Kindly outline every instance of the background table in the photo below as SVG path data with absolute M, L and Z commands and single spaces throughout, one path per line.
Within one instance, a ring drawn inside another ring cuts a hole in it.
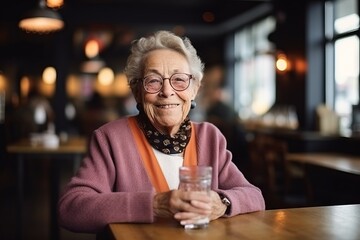
M 352 174 L 360 175 L 360 156 L 354 156 L 346 154 L 334 153 L 290 153 L 286 155 L 286 160 L 292 162 L 296 162 L 304 164 L 309 164 L 329 168 L 335 170 L 344 172 Z
M 24 177 L 24 159 L 45 158 L 51 161 L 50 185 L 51 201 L 50 205 L 51 207 L 51 220 L 50 239 L 55 240 L 59 239 L 59 231 L 56 211 L 56 207 L 59 195 L 59 169 L 58 160 L 69 158 L 74 161 L 74 167 L 76 167 L 80 164 L 82 156 L 86 153 L 87 147 L 87 139 L 83 137 L 70 137 L 67 141 L 61 142 L 59 146 L 55 148 L 47 148 L 41 145 L 32 145 L 29 139 L 23 139 L 17 142 L 8 145 L 6 149 L 8 153 L 13 154 L 17 160 L 17 195 L 18 227 L 19 229 L 17 239 L 23 239 L 23 213 L 24 183 L 23 185 Z
M 306 184 L 307 197 L 309 201 L 314 205 L 352 204 L 360 203 L 360 194 L 359 190 L 360 178 L 360 157 L 356 155 L 352 155 L 332 152 L 306 152 L 302 153 L 288 153 L 284 159 L 290 164 L 296 164 L 302 168 L 304 172 L 304 176 Z
M 155 240 L 166 240 L 170 239 L 183 240 L 198 240 L 202 239 L 207 240 L 232 240 L 245 239 L 249 240 L 256 239 L 282 239 L 287 240 L 291 239 L 312 240 L 324 239 L 329 240 L 333 240 L 346 239 L 351 240 L 360 239 L 360 205 L 342 205 L 335 206 L 300 208 L 261 211 L 248 214 L 239 215 L 231 218 L 222 218 L 211 222 L 207 229 L 195 230 L 185 230 L 174 221 L 162 220 L 152 224 L 109 224 L 107 229 L 103 235 L 99 236 L 100 239 L 115 239 L 119 240 L 128 239 Z

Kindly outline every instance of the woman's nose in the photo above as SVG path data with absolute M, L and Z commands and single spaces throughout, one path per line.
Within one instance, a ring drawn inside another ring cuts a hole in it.
M 166 77 L 163 81 L 163 85 L 161 90 L 160 92 L 165 96 L 169 96 L 173 94 L 174 94 L 174 90 L 171 85 L 170 82 L 171 81 L 167 78 Z

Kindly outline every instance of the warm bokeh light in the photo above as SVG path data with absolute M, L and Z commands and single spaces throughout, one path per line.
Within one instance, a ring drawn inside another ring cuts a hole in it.
M 121 74 L 117 74 L 115 80 L 114 85 L 114 89 L 113 87 L 114 92 L 113 94 L 117 96 L 124 97 L 122 96 L 127 96 L 130 92 L 130 87 L 129 87 L 127 78 L 125 74 L 123 73 Z
M 0 91 L 5 91 L 7 88 L 7 83 L 6 78 L 1 72 L 0 75 Z
M 105 67 L 100 70 L 98 74 L 98 80 L 101 85 L 107 86 L 111 85 L 114 81 L 114 74 L 113 70 L 107 67 Z
M 276 66 L 277 70 L 281 71 L 282 72 L 288 70 L 289 67 L 288 62 L 286 55 L 282 54 L 279 54 L 277 59 L 276 62 Z
M 20 88 L 21 96 L 23 97 L 27 97 L 29 93 L 31 85 L 31 81 L 29 77 L 27 76 L 23 76 L 20 81 Z
M 43 81 L 45 82 L 43 83 L 50 84 L 54 84 L 56 81 L 57 74 L 55 68 L 53 67 L 46 67 L 43 72 L 42 77 Z
M 54 84 L 49 84 L 44 81 L 38 81 L 37 84 L 37 88 L 40 94 L 47 97 L 52 97 L 54 95 L 55 91 L 55 89 L 56 85 Z
M 42 17 L 38 17 L 34 18 L 28 18 L 24 19 L 19 22 L 19 27 L 25 31 L 30 32 L 47 33 L 49 32 L 61 30 L 64 26 L 64 22 L 62 20 Z
M 99 82 L 100 81 L 95 81 L 94 84 L 94 92 L 100 93 L 99 94 L 103 97 L 108 97 L 112 96 L 113 90 L 113 85 L 104 85 Z
M 64 2 L 63 0 L 47 0 L 46 3 L 46 5 L 50 8 L 59 8 L 63 6 Z
M 294 68 L 297 73 L 305 74 L 303 73 L 305 73 L 307 69 L 307 65 L 305 60 L 303 59 L 296 59 L 294 65 L 295 65 Z
M 99 53 L 99 45 L 98 41 L 91 39 L 93 40 L 90 40 L 86 43 L 85 48 L 85 54 L 88 58 L 92 58 L 96 57 Z
M 69 97 L 73 97 L 80 96 L 81 94 L 81 87 L 80 80 L 74 75 L 70 75 L 67 80 L 66 83 L 66 90 L 67 94 Z

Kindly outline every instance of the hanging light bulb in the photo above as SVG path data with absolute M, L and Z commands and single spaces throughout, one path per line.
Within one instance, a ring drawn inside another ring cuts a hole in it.
M 85 46 L 85 54 L 88 58 L 92 58 L 96 57 L 99 53 L 99 44 L 96 40 L 92 39 L 88 41 Z
M 48 67 L 44 69 L 42 76 L 43 81 L 47 84 L 54 84 L 56 81 L 56 74 L 57 76 L 56 69 L 53 67 Z
M 278 54 L 276 62 L 276 67 L 278 71 L 283 72 L 288 71 L 290 68 L 290 63 L 287 57 L 284 53 L 279 53 L 281 54 Z
M 105 67 L 100 70 L 98 74 L 98 80 L 102 85 L 107 86 L 111 85 L 113 83 L 114 79 L 114 73 L 112 69 L 107 67 Z
M 39 7 L 27 13 L 24 17 L 19 23 L 20 28 L 27 32 L 42 33 L 48 33 L 61 30 L 64 26 L 64 23 L 60 15 L 55 11 L 47 8 L 44 0 L 39 0 Z
M 46 3 L 46 5 L 50 8 L 59 8 L 63 6 L 64 2 L 63 0 L 47 0 Z

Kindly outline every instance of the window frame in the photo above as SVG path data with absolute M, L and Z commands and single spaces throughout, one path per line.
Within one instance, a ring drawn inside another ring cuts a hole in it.
M 335 24 L 335 6 L 334 2 L 339 1 L 337 0 L 324 2 L 324 44 L 323 43 L 325 58 L 325 104 L 335 111 L 339 116 L 340 131 L 344 133 L 349 132 L 351 126 L 352 110 L 349 115 L 340 115 L 340 113 L 336 112 L 336 100 L 337 96 L 336 81 L 335 71 L 336 69 L 336 60 L 335 45 L 337 41 L 349 38 L 349 37 L 356 36 L 360 41 L 359 34 L 359 26 L 355 29 L 341 33 L 337 33 L 334 26 Z M 358 88 L 357 90 L 358 100 L 357 104 L 359 104 L 360 94 L 360 80 L 359 73 L 357 77 L 358 83 Z M 357 0 L 358 7 L 357 8 L 357 13 L 359 16 L 359 1 Z M 357 55 L 360 56 L 360 53 Z M 358 48 L 360 49 L 359 45 Z

